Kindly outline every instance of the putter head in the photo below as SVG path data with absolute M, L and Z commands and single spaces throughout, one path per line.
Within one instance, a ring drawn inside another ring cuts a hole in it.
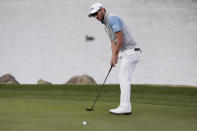
M 93 111 L 95 109 L 91 108 L 86 108 L 86 111 Z

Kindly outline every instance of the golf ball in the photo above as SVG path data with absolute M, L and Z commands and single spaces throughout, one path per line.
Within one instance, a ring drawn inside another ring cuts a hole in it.
M 83 125 L 86 125 L 88 123 L 85 121 L 83 121 Z

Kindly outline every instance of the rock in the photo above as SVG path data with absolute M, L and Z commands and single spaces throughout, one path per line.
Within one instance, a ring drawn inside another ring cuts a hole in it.
M 91 77 L 87 75 L 82 75 L 80 76 L 75 76 L 70 79 L 66 84 L 80 84 L 78 85 L 83 84 L 96 84 L 96 81 Z
M 16 81 L 15 77 L 10 74 L 6 74 L 1 77 L 0 78 L 0 84 L 21 84 L 17 81 Z
M 13 81 L 9 81 L 5 84 L 19 84 Z
M 53 84 L 50 82 L 46 81 L 42 79 L 41 79 L 39 80 L 38 80 L 37 84 Z

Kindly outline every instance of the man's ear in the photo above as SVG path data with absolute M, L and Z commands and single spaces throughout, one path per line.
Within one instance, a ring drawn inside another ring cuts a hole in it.
M 105 11 L 105 9 L 103 8 L 101 8 L 102 13 L 106 12 Z

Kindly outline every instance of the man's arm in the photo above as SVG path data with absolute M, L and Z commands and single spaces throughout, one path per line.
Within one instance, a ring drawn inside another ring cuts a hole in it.
M 115 44 L 111 39 L 112 56 L 111 61 L 110 65 L 111 64 L 112 67 L 113 65 L 113 68 L 118 61 L 118 56 L 120 49 L 122 46 L 124 38 L 122 31 L 119 31 L 115 33 L 117 40 Z

